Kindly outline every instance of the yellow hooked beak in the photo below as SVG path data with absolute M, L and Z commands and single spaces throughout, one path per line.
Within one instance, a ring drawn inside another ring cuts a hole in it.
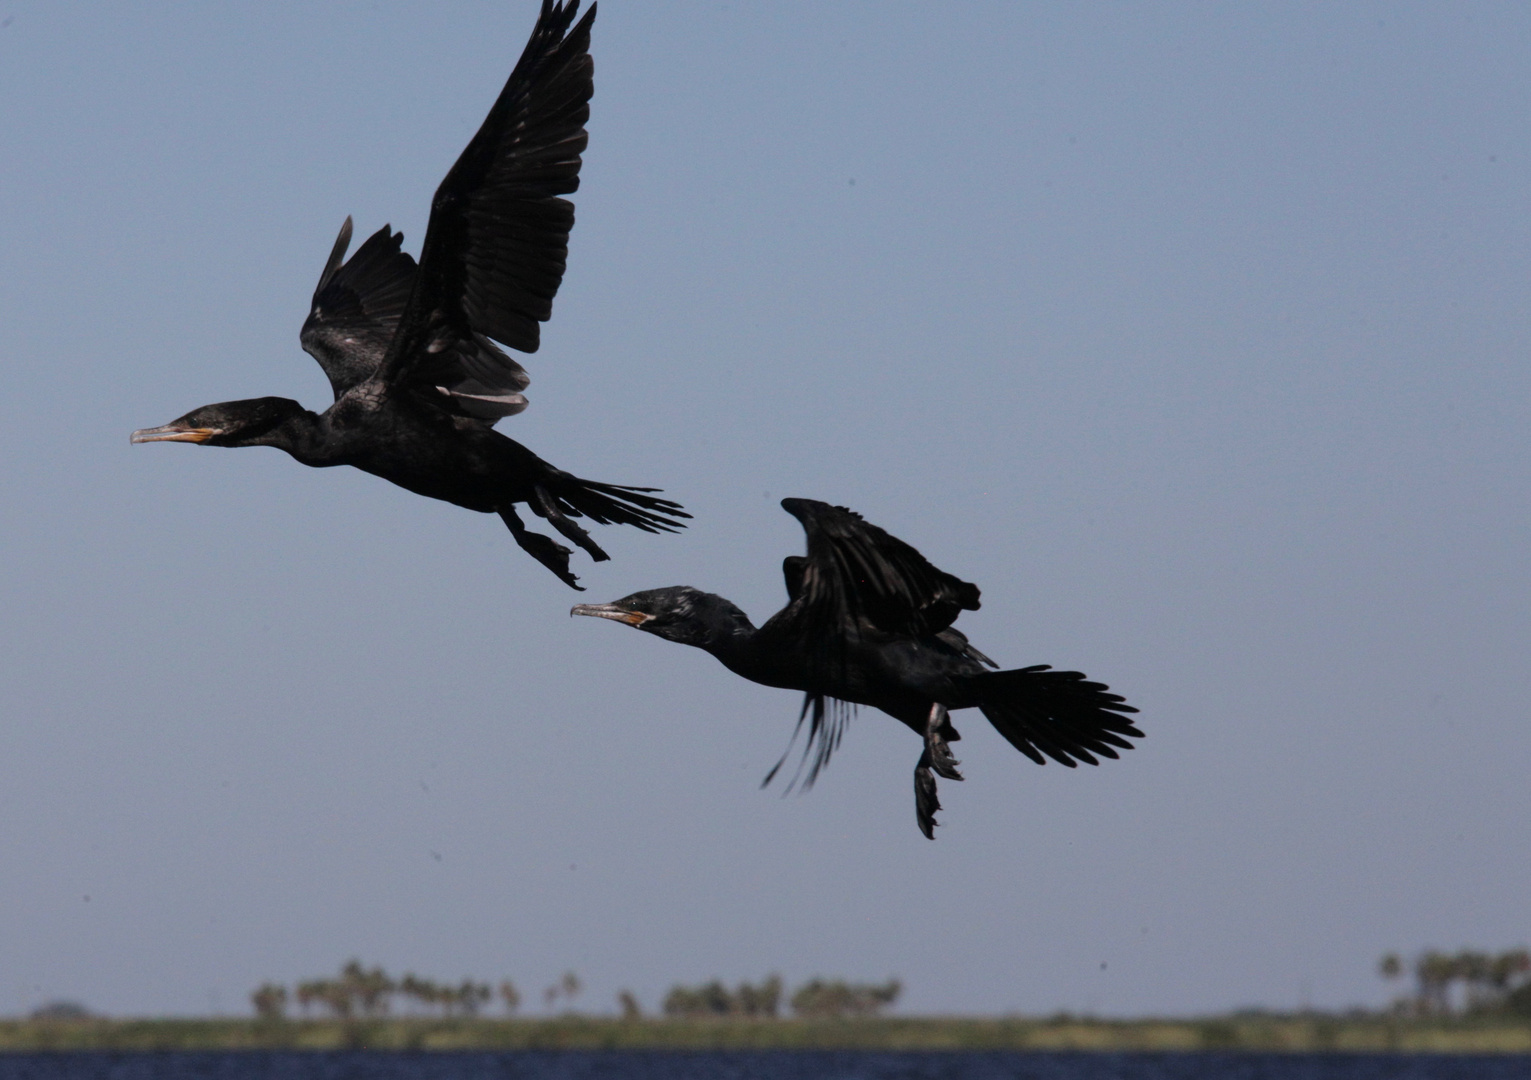
M 179 427 L 174 424 L 134 431 L 129 440 L 132 444 L 152 442 L 175 441 L 202 443 L 219 434 L 222 429 L 210 428 L 193 428 Z
M 616 604 L 581 604 L 571 607 L 570 615 L 582 615 L 603 618 L 621 622 L 637 628 L 654 617 L 641 612 L 627 610 Z

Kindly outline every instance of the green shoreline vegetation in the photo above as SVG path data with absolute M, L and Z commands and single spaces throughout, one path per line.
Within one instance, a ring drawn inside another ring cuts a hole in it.
M 85 1051 L 375 1050 L 380 1051 L 611 1050 L 987 1050 L 1101 1052 L 1359 1052 L 1531 1054 L 1531 951 L 1519 949 L 1499 953 L 1423 951 L 1411 965 L 1416 987 L 1383 1011 L 1277 1013 L 1256 1009 L 1203 1018 L 1118 1020 L 1060 1014 L 1050 1017 L 887 1017 L 880 1014 L 901 996 L 899 979 L 874 984 L 812 978 L 787 996 L 778 975 L 730 989 L 717 980 L 696 986 L 675 985 L 662 1002 L 663 1016 L 646 1017 L 630 990 L 617 993 L 620 1017 L 587 1016 L 571 1010 L 584 985 L 571 971 L 541 993 L 548 1010 L 563 1006 L 563 1015 L 545 1019 L 519 1018 L 521 995 L 512 982 L 443 984 L 409 973 L 398 980 L 352 959 L 334 977 L 302 981 L 292 989 L 268 982 L 251 994 L 255 1018 L 115 1019 L 94 1016 L 75 1002 L 53 1002 L 24 1020 L 0 1020 L 0 1052 Z M 1378 964 L 1379 975 L 1390 980 L 1402 977 L 1406 964 L 1391 953 Z M 508 1015 L 503 1019 L 478 1015 L 496 995 Z M 780 1016 L 784 998 L 793 1016 Z M 289 1003 L 304 1015 L 289 1016 Z
M 568 1016 L 553 1019 L 401 1018 L 355 1020 L 157 1019 L 0 1020 L 0 1051 L 221 1051 L 362 1049 L 380 1051 L 646 1050 L 997 1050 L 1103 1052 L 1374 1052 L 1531 1054 L 1531 1021 L 1484 1018 L 1341 1017 L 1318 1014 L 1235 1014 L 1201 1019 L 1106 1020 L 1063 1016 L 1048 1018 L 910 1018 L 870 1017 L 844 1019 L 676 1018 L 629 1019 Z

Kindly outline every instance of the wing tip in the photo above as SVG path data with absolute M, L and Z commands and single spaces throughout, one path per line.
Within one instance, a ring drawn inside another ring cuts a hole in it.
M 844 506 L 828 503 L 823 501 L 798 497 L 788 497 L 781 500 L 780 505 L 788 513 L 806 525 L 811 520 L 815 520 L 828 514 L 839 513 L 847 515 L 859 522 L 864 522 L 862 515 Z
M 319 295 L 329 283 L 343 263 L 353 235 L 353 218 L 348 214 L 343 222 L 314 292 L 314 300 L 316 304 Z

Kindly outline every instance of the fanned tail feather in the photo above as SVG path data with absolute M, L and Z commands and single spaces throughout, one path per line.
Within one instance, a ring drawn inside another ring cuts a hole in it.
M 590 481 L 566 474 L 544 485 L 560 509 L 570 517 L 585 517 L 600 524 L 624 524 L 649 532 L 675 532 L 685 527 L 684 520 L 692 517 L 676 502 L 656 497 L 652 494 L 662 489 L 622 486 Z
M 1071 768 L 1081 761 L 1096 766 L 1099 757 L 1118 759 L 1118 750 L 1128 750 L 1134 745 L 1126 739 L 1145 737 L 1127 715 L 1139 711 L 1102 683 L 1090 681 L 1082 672 L 1051 670 L 1047 664 L 1032 667 L 973 675 L 964 679 L 985 716 L 1012 745 L 1040 765 L 1048 758 Z

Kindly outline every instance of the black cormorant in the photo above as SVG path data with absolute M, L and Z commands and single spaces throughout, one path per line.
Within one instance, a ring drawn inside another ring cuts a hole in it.
M 669 640 L 705 649 L 736 674 L 765 685 L 806 692 L 798 724 L 810 723 L 802 758 L 810 785 L 838 745 L 854 704 L 877 707 L 921 734 L 925 745 L 914 772 L 917 824 L 932 839 L 939 804 L 932 770 L 949 779 L 962 780 L 947 743 L 959 739 L 948 711 L 976 706 L 1011 744 L 1040 765 L 1048 758 L 1067 766 L 1113 757 L 1143 734 L 1126 715 L 1138 710 L 1079 672 L 1051 670 L 1046 664 L 1002 672 L 951 625 L 961 611 L 979 609 L 979 588 L 933 567 L 917 550 L 844 508 L 810 500 L 788 498 L 781 505 L 801 522 L 807 537 L 807 557 L 789 556 L 782 565 L 790 603 L 757 629 L 740 609 L 722 597 L 685 586 L 638 592 L 610 604 L 574 606 L 570 613 L 617 620 Z M 768 784 L 782 765 L 780 760 L 765 779 Z
M 559 196 L 576 191 L 594 79 L 588 39 L 596 5 L 570 30 L 579 2 L 544 3 L 532 36 L 491 111 L 435 193 L 419 264 L 401 249 L 402 235 L 385 225 L 344 262 L 353 226 L 347 217 L 321 276 L 300 339 L 331 381 L 335 402 L 319 415 L 290 399 L 271 397 L 206 405 L 164 426 L 133 432 L 132 442 L 188 442 L 219 446 L 276 446 L 309 466 L 351 465 L 425 496 L 501 516 L 521 547 L 576 589 L 567 547 L 525 528 L 514 506 L 523 503 L 598 561 L 609 557 L 572 518 L 630 525 L 649 532 L 682 528 L 680 505 L 636 488 L 586 481 L 556 468 L 491 427 L 497 420 L 525 409 L 526 371 L 489 339 L 530 354 L 539 347 L 539 323 L 547 320 L 565 268 L 573 205 Z

